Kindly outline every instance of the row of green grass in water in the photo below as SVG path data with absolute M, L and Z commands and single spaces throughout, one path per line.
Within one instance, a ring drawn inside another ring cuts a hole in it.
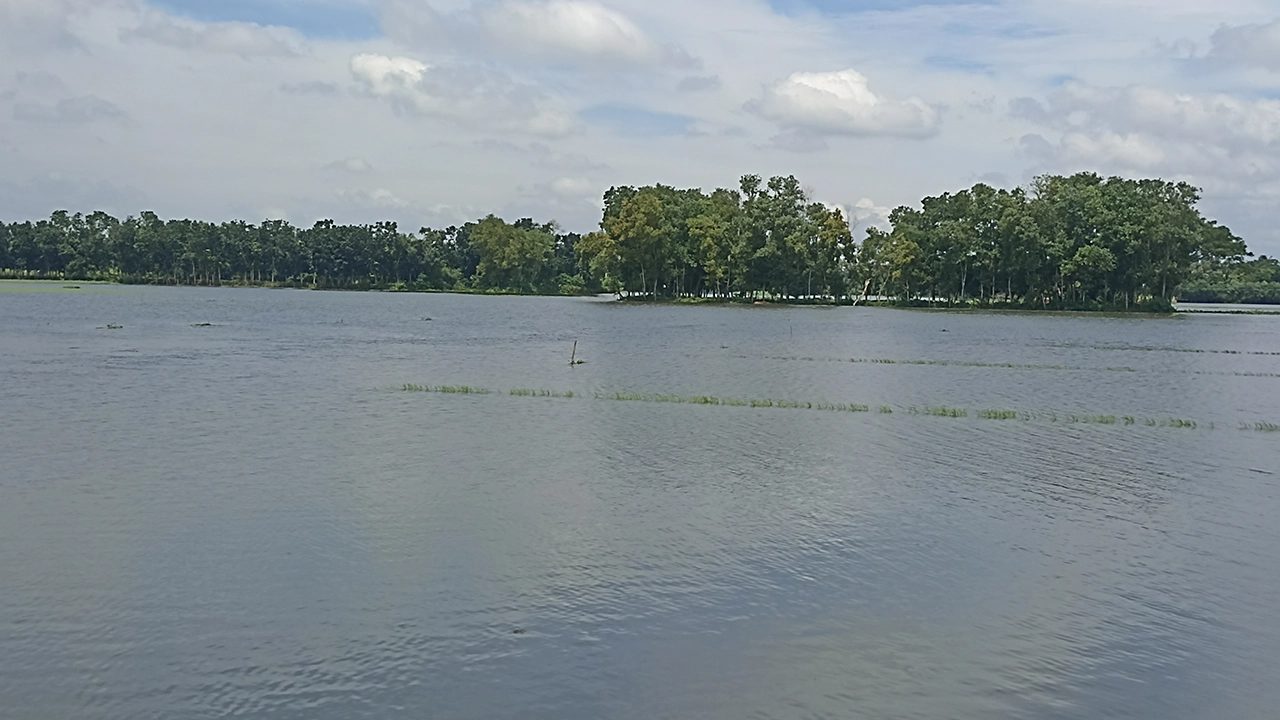
M 834 412 L 893 414 L 895 409 L 887 405 L 874 406 L 854 403 L 818 403 L 791 400 L 734 398 L 703 395 L 670 395 L 615 392 L 609 393 L 597 392 L 589 396 L 571 391 L 557 391 L 537 389 L 516 389 L 508 391 L 510 396 L 572 399 L 586 397 L 607 401 L 809 410 Z M 1197 421 L 1175 417 L 1159 418 L 1097 414 L 1055 413 L 1034 413 L 1003 409 L 982 409 L 975 412 L 978 419 L 998 421 L 1047 421 L 1051 423 L 1138 426 L 1184 429 L 1196 429 L 1201 426 Z M 486 388 L 461 385 L 431 385 L 403 384 L 402 389 L 408 392 L 488 395 L 494 392 Z M 906 414 L 948 418 L 968 418 L 968 409 L 944 406 L 906 406 Z M 1280 432 L 1280 425 L 1268 422 L 1240 423 L 1239 429 L 1262 432 Z M 1209 423 L 1209 429 L 1217 428 L 1214 423 Z
M 1069 365 L 1002 363 L 972 361 L 872 358 L 824 358 L 789 356 L 766 356 L 766 359 L 788 361 L 817 362 L 845 362 L 857 364 L 927 366 L 1036 370 L 1103 372 L 1136 373 L 1140 370 L 1126 366 L 1094 367 Z M 1280 373 L 1211 371 L 1192 371 L 1171 371 L 1181 374 L 1280 378 Z M 1246 353 L 1234 351 L 1210 351 L 1236 355 L 1269 353 Z M 1161 373 L 1171 372 L 1162 369 Z
M 718 405 L 742 407 L 796 409 L 807 409 L 836 412 L 871 412 L 871 406 L 858 404 L 828 403 L 819 403 L 785 400 L 724 398 L 712 396 L 690 396 L 620 393 L 597 393 L 593 396 L 597 399 L 630 402 L 643 402 L 706 405 Z
M 576 397 L 574 391 L 568 391 L 562 392 L 546 390 L 522 389 L 514 389 L 509 392 L 510 396 L 529 397 L 563 398 L 570 399 Z
M 487 395 L 493 393 L 489 389 L 478 387 L 450 385 L 435 386 L 411 384 L 404 384 L 402 389 L 407 392 L 439 393 L 446 394 L 466 394 Z

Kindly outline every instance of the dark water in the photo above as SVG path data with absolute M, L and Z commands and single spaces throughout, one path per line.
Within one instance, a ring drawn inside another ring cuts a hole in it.
M 0 718 L 196 718 L 1274 718 L 1280 705 L 1280 564 L 1280 434 L 1256 428 L 1280 420 L 1280 319 L 1256 316 L 1121 317 L 935 313 L 874 309 L 631 307 L 591 300 L 111 287 L 37 293 L 7 285 L 0 294 Z M 598 400 L 595 393 L 695 395 L 869 405 L 870 413 Z M 486 386 L 491 396 L 402 392 L 403 383 Z M 576 391 L 574 399 L 511 397 L 513 388 Z M 983 419 L 982 409 L 1018 410 L 1018 420 Z M 939 406 L 967 410 L 964 418 L 925 415 Z M 586 365 L 567 364 L 574 340 Z

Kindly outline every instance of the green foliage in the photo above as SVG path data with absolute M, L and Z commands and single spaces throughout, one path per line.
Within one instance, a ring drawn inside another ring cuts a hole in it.
M 876 413 L 883 416 L 895 414 L 889 405 L 872 406 L 861 404 L 830 403 L 760 398 L 734 398 L 703 395 L 679 395 L 614 392 L 597 392 L 587 395 L 570 391 L 556 391 L 541 389 L 513 389 L 507 392 L 510 397 L 533 398 L 591 399 L 607 401 L 768 409 L 801 410 L 840 413 Z M 1173 417 L 1165 418 L 1070 413 L 1062 416 L 1061 422 L 1072 424 L 1133 427 L 1140 425 L 1151 428 L 1195 430 L 1202 426 L 1194 420 Z M 1024 412 L 1002 409 L 977 410 L 977 417 L 984 420 L 1021 420 L 1025 422 L 1059 423 L 1060 417 L 1056 412 Z M 403 384 L 402 391 L 454 395 L 492 395 L 493 391 L 485 388 L 460 385 L 433 386 L 429 385 Z M 961 419 L 970 417 L 967 409 L 948 406 L 908 406 L 907 415 Z M 1280 425 L 1271 422 L 1259 421 L 1238 424 L 1241 430 L 1272 433 L 1280 431 Z M 1212 430 L 1217 424 L 1209 423 L 1206 428 Z
M 407 392 L 439 393 L 446 394 L 477 394 L 484 395 L 491 394 L 492 391 L 484 388 L 465 386 L 455 386 L 451 385 L 439 386 L 434 386 L 411 384 L 406 384 L 401 388 Z
M 1264 302 L 1280 301 L 1280 262 L 1265 257 L 1250 261 L 1243 240 L 1198 213 L 1199 190 L 1184 183 L 1080 175 L 1038 177 L 1028 189 L 998 190 L 985 185 L 922 200 L 919 207 L 898 207 L 889 216 L 890 229 L 869 228 L 856 243 L 844 212 L 814 201 L 794 176 L 742 176 L 736 189 L 679 189 L 664 185 L 611 187 L 604 195 L 600 229 L 584 236 L 558 233 L 555 223 L 537 224 L 527 217 L 511 223 L 492 215 L 459 227 L 401 232 L 393 222 L 343 226 L 325 219 L 304 230 L 277 219 L 260 223 L 163 220 L 149 212 L 120 221 L 100 212 L 84 215 L 57 211 L 46 221 L 0 224 L 0 271 L 11 276 L 187 284 L 269 284 L 336 288 L 580 294 L 607 290 L 623 297 L 819 303 L 886 302 L 908 305 L 991 306 L 1043 309 L 1133 309 L 1168 313 L 1175 298 Z
M 575 393 L 571 391 L 565 392 L 559 392 L 547 390 L 514 389 L 509 392 L 510 396 L 530 397 L 536 397 L 559 398 L 571 399 L 575 397 Z
M 529 292 L 535 291 L 547 281 L 544 276 L 550 269 L 548 261 L 554 251 L 555 239 L 550 229 L 508 224 L 502 219 L 490 215 L 478 223 L 470 234 L 470 242 L 479 255 L 476 272 L 476 285 L 481 288 L 512 289 Z
M 947 406 L 915 408 L 914 406 L 907 409 L 910 414 L 919 414 L 940 417 L 948 417 L 952 418 L 967 417 L 968 413 L 965 409 L 946 407 Z
M 190 220 L 162 220 L 150 211 L 119 221 L 101 212 L 86 216 L 58 211 L 47 220 L 0 225 L 0 276 L 22 278 L 92 279 L 143 283 L 209 285 L 242 284 L 362 289 L 547 292 L 588 292 L 594 288 L 584 280 L 573 249 L 578 240 L 576 234 L 556 234 L 553 223 L 540 226 L 525 218 L 510 226 L 496 217 L 443 230 L 423 228 L 417 233 L 403 233 L 393 221 L 362 225 L 340 225 L 326 219 L 309 228 L 298 228 L 282 220 L 267 220 L 256 226 L 239 220 L 219 224 Z

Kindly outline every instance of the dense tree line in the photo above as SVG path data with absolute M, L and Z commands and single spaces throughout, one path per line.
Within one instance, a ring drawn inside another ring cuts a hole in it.
M 661 185 L 611 188 L 605 195 L 600 230 L 581 237 L 529 219 L 510 223 L 493 216 L 458 227 L 401 232 L 394 222 L 343 226 L 327 220 L 302 229 L 283 221 L 209 223 L 190 220 L 163 221 L 150 211 L 121 221 L 101 212 L 86 215 L 58 212 L 46 221 L 0 224 L 0 266 L 9 276 L 75 278 L 180 284 L 282 284 L 318 287 L 578 293 L 604 290 L 631 297 L 841 302 L 878 301 L 964 305 L 984 304 L 1039 308 L 1102 307 L 1167 307 L 1173 298 L 1232 300 L 1266 298 L 1280 280 L 1280 263 L 1265 257 L 1251 261 L 1243 240 L 1198 212 L 1199 190 L 1185 183 L 1081 175 L 1039 177 L 1030 187 L 1004 190 L 983 185 L 924 199 L 919 207 L 899 207 L 890 214 L 890 229 L 869 228 L 857 243 L 841 210 L 813 201 L 794 177 L 743 176 L 737 189 L 679 189 Z
M 120 220 L 99 211 L 86 216 L 59 211 L 46 221 L 0 224 L 0 267 L 10 277 L 101 279 L 137 283 L 205 285 L 240 284 L 269 284 L 348 289 L 393 288 L 428 290 L 501 290 L 535 293 L 581 293 L 585 286 L 574 251 L 577 234 L 557 234 L 555 224 L 538 225 L 528 218 L 509 224 L 495 217 L 441 230 L 423 228 L 417 233 L 402 233 L 393 221 L 364 225 L 340 225 L 325 219 L 306 229 L 278 219 L 255 225 L 242 221 L 215 223 L 191 220 L 163 220 L 150 212 Z
M 1280 304 L 1280 261 L 1263 255 L 1255 260 L 1216 264 L 1203 263 L 1196 266 L 1189 280 L 1183 283 L 1179 290 L 1179 299 L 1190 302 L 1210 302 Z

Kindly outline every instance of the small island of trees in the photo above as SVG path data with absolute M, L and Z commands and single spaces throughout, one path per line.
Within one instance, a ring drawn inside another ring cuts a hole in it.
M 615 187 L 606 192 L 600 230 L 584 235 L 560 232 L 555 222 L 539 224 L 528 218 L 511 223 L 492 215 L 460 226 L 403 233 L 395 222 L 343 226 L 326 219 L 302 229 L 282 220 L 210 222 L 186 219 L 165 221 L 150 211 L 120 220 L 100 211 L 85 215 L 58 210 L 48 220 L 0 223 L 0 277 L 198 285 L 263 285 L 319 288 L 551 294 L 610 292 L 631 299 L 860 303 L 1060 309 L 1133 309 L 1168 311 L 1175 299 L 1208 302 L 1280 302 L 1280 262 L 1264 256 L 1253 260 L 1241 238 L 1198 212 L 1199 190 L 1185 183 L 1081 175 L 1038 177 L 1028 188 L 996 189 L 984 184 L 922 200 L 920 207 L 899 207 L 889 215 L 890 229 L 868 228 L 857 241 L 842 211 L 814 201 L 794 177 L 743 176 L 737 189 L 678 189 L 664 185 Z

